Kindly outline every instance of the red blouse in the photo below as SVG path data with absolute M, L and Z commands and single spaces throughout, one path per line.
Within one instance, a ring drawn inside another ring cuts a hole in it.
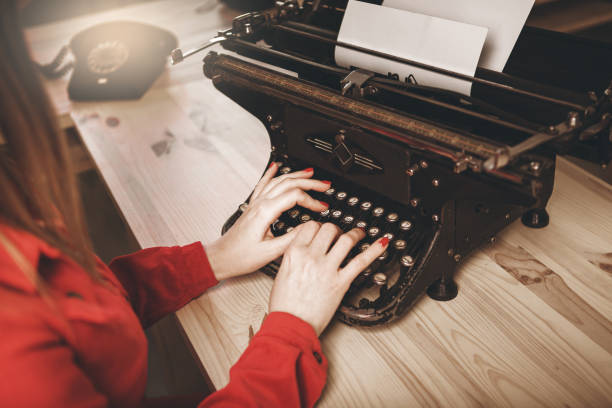
M 96 283 L 80 267 L 59 251 L 28 233 L 0 225 L 0 230 L 45 279 L 47 292 L 52 302 L 43 299 L 2 245 L 0 251 L 0 407 L 141 407 L 151 403 L 144 398 L 147 367 L 147 344 L 143 329 L 167 314 L 175 311 L 217 283 L 201 243 L 184 246 L 151 248 L 113 260 L 108 267 L 98 260 L 102 283 Z M 277 312 L 269 315 L 237 363 L 230 369 L 230 384 L 200 402 L 200 407 L 224 406 L 312 406 L 318 400 L 326 381 L 327 363 L 315 332 L 309 324 L 289 314 Z M 169 401 L 167 406 L 177 406 Z

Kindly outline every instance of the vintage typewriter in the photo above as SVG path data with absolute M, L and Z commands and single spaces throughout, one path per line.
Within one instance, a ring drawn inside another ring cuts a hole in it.
M 571 155 L 606 165 L 611 156 L 612 83 L 612 46 L 559 33 L 525 27 L 503 73 L 478 68 L 474 78 L 336 41 L 346 1 L 280 1 L 269 10 L 244 14 L 234 19 L 232 27 L 187 55 L 176 49 L 172 55 L 174 63 L 217 42 L 233 56 L 210 52 L 204 59 L 204 73 L 219 90 L 261 120 L 271 139 L 270 161 L 281 162 L 281 173 L 313 166 L 317 178 L 334 181 L 330 189 L 316 197 L 331 204 L 328 211 L 314 214 L 302 208 L 289 209 L 270 228 L 278 236 L 309 220 L 335 223 L 344 230 L 356 227 L 365 229 L 366 237 L 354 250 L 351 257 L 384 234 L 390 239 L 389 249 L 355 280 L 337 312 L 338 319 L 353 325 L 375 325 L 391 321 L 409 309 L 424 292 L 436 300 L 450 300 L 458 294 L 452 274 L 467 255 L 517 218 L 531 228 L 545 227 L 549 220 L 545 208 L 553 188 L 556 154 Z M 471 97 L 361 70 L 341 68 L 334 63 L 334 49 L 338 45 L 473 82 Z M 262 271 L 274 277 L 281 260 L 268 264 Z M 241 214 L 243 206 L 224 225 L 226 231 Z M 296 77 L 282 72 L 276 68 L 292 71 Z

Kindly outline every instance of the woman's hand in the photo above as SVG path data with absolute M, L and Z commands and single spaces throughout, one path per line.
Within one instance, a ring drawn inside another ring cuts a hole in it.
M 361 229 L 354 229 L 342 235 L 337 239 L 341 229 L 330 223 L 320 225 L 315 222 L 305 223 L 285 254 L 271 292 L 269 308 L 270 312 L 281 311 L 290 313 L 302 319 L 311 325 L 319 336 L 329 323 L 351 283 L 357 276 L 363 270 L 383 252 L 388 244 L 388 238 L 382 238 L 355 257 L 344 268 L 339 267 L 349 252 L 365 235 Z M 329 249 L 335 239 L 335 244 Z
M 217 240 L 206 247 L 207 255 L 217 281 L 253 272 L 282 255 L 301 228 L 297 228 L 282 236 L 275 238 L 270 231 L 270 225 L 285 211 L 297 205 L 316 212 L 324 211 L 329 205 L 311 198 L 304 190 L 326 191 L 329 187 L 330 182 L 310 179 L 313 175 L 313 169 L 307 169 L 273 178 L 279 166 L 273 162 L 255 188 L 246 210 L 226 233 Z

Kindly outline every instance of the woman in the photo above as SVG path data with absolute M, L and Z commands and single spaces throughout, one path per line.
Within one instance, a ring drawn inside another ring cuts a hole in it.
M 228 386 L 210 396 L 199 406 L 312 406 L 319 397 L 326 381 L 327 364 L 318 341 L 353 278 L 383 251 L 388 242 L 383 239 L 340 269 L 340 263 L 364 234 L 356 229 L 340 236 L 337 228 L 330 224 L 307 223 L 281 238 L 270 235 L 269 224 L 287 209 L 299 205 L 317 212 L 328 206 L 311 198 L 305 190 L 325 191 L 330 183 L 312 179 L 312 168 L 275 178 L 277 167 L 274 162 L 257 185 L 248 208 L 226 235 L 205 247 L 200 243 L 170 248 L 152 248 L 118 258 L 107 267 L 93 255 L 84 224 L 64 138 L 56 126 L 55 117 L 31 62 L 18 21 L 16 0 L 0 1 L 0 94 L 3 102 L 0 111 L 0 320 L 0 405 L 24 407 L 135 407 L 150 404 L 143 398 L 146 379 L 146 341 L 142 328 L 176 310 L 221 280 L 249 273 L 285 254 L 270 296 L 268 317 L 238 362 L 232 367 Z M 179 406 L 175 400 L 165 406 Z

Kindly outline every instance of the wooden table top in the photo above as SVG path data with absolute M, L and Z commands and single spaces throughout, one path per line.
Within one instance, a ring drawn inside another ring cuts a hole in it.
M 335 321 L 322 336 L 323 349 L 330 361 L 329 379 L 319 406 L 577 406 L 612 406 L 612 187 L 559 158 L 554 191 L 549 203 L 550 225 L 542 230 L 531 230 L 516 221 L 498 235 L 496 243 L 478 250 L 462 264 L 457 274 L 460 296 L 449 302 L 437 302 L 424 296 L 407 315 L 394 324 L 373 328 L 351 328 Z M 270 146 L 264 126 L 218 91 L 202 75 L 200 58 L 194 58 L 167 70 L 142 100 L 99 103 L 69 103 L 65 91 L 66 79 L 49 81 L 48 88 L 60 113 L 70 114 L 111 193 L 142 247 L 183 244 L 199 240 L 208 243 L 219 236 L 222 224 L 251 191 L 266 164 Z M 229 381 L 229 369 L 249 343 L 249 326 L 258 329 L 266 312 L 272 280 L 260 273 L 225 281 L 176 313 L 202 364 L 218 390 Z M 75 33 L 93 23 L 118 18 L 149 22 L 174 31 L 185 48 L 197 44 L 228 22 L 232 13 L 213 1 L 189 0 L 156 2 L 28 29 L 35 59 L 46 61 Z

